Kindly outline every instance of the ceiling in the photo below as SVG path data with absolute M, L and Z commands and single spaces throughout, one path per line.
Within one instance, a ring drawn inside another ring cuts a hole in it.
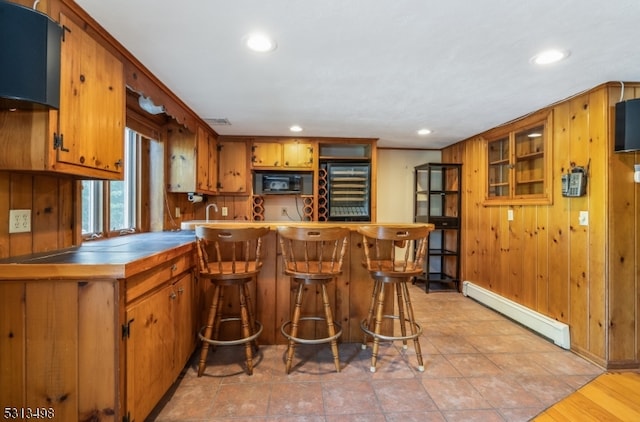
M 379 137 L 379 146 L 401 148 L 441 148 L 606 82 L 640 80 L 640 0 L 541 0 L 529 1 L 493 0 L 474 1 L 464 0 L 315 0 L 192 0 L 180 2 L 173 0 L 75 0 L 80 5 L 203 119 L 228 119 L 231 125 L 213 125 L 215 132 L 225 135 L 266 135 L 293 136 L 288 127 L 296 123 L 304 129 L 298 136 Z M 278 42 L 276 51 L 258 54 L 243 47 L 243 38 L 255 29 L 268 33 Z M 550 47 L 565 49 L 571 53 L 565 61 L 543 67 L 532 64 L 529 59 L 541 50 Z M 429 136 L 416 135 L 421 127 L 433 130 Z

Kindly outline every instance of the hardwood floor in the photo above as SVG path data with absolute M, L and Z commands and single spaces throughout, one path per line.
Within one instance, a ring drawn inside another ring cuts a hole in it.
M 615 373 L 611 372 L 601 375 L 566 398 L 557 403 L 532 420 L 538 422 L 573 421 L 640 421 L 640 374 L 635 372 Z

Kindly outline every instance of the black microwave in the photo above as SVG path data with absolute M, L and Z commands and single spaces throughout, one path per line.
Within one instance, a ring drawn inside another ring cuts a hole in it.
M 265 172 L 255 172 L 253 180 L 253 191 L 255 195 L 280 194 L 292 194 L 313 195 L 313 177 L 312 173 L 287 173 Z

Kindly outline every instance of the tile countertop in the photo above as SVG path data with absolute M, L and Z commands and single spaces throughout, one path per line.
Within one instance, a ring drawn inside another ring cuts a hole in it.
M 118 279 L 130 277 L 192 250 L 195 244 L 195 226 L 200 225 L 212 225 L 218 227 L 232 227 L 237 225 L 252 226 L 267 226 L 274 230 L 281 225 L 303 225 L 309 227 L 325 227 L 330 226 L 347 227 L 354 231 L 360 226 L 370 224 L 392 226 L 401 226 L 412 225 L 433 227 L 433 224 L 397 223 L 335 222 L 306 222 L 284 221 L 256 222 L 225 220 L 195 220 L 182 222 L 180 231 L 144 233 L 93 241 L 84 242 L 81 246 L 68 249 L 22 256 L 0 260 L 0 281 L 67 279 L 71 280 L 86 279 Z
M 193 220 L 181 222 L 181 230 L 194 230 L 197 225 L 209 225 L 219 227 L 232 227 L 238 224 L 242 224 L 253 227 L 258 227 L 267 226 L 273 230 L 280 226 L 330 227 L 346 227 L 353 231 L 357 230 L 358 227 L 366 225 L 385 226 L 428 226 L 433 229 L 433 224 L 427 223 L 385 223 L 355 222 L 351 221 L 347 222 L 336 221 L 318 222 L 294 221 L 255 221 L 233 220 Z
M 22 256 L 0 260 L 0 280 L 51 279 L 69 279 L 126 278 L 193 249 L 195 237 L 194 231 L 189 230 L 172 232 L 162 232 L 144 233 L 101 240 L 84 242 L 81 246 L 68 249 Z

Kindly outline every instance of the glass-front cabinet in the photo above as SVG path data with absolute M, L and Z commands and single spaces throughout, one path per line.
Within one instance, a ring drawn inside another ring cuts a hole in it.
M 551 203 L 550 188 L 550 177 L 549 154 L 548 148 L 549 140 L 550 115 L 542 117 L 538 116 L 536 121 L 527 120 L 518 125 L 515 124 L 501 133 L 487 139 L 486 144 L 486 203 L 523 203 L 530 202 Z

